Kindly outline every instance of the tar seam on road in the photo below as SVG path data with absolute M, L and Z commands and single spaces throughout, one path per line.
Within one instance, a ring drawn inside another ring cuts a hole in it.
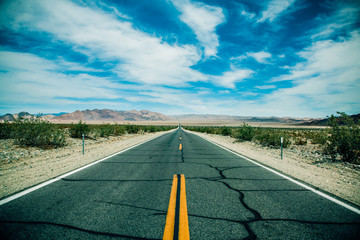
M 148 142 L 162 136 L 167 133 L 165 133 L 148 140 L 146 140 L 140 143 L 125 149 L 96 161 L 84 166 L 64 174 L 44 182 L 17 193 L 4 198 L 4 199 L 0 200 L 0 206 L 14 200 L 23 196 L 29 193 L 46 186 L 62 179 L 87 168 L 103 161 L 117 155 Z M 176 131 L 176 130 L 177 129 L 173 130 Z
M 173 182 L 171 190 L 170 198 L 165 227 L 163 238 L 163 240 L 188 240 L 190 239 L 188 222 L 188 218 L 186 200 L 185 178 L 183 174 L 175 174 L 173 178 Z
M 360 209 L 358 209 L 354 207 L 327 194 L 313 188 L 292 178 L 281 173 L 264 165 L 260 163 L 250 159 L 245 156 L 238 153 L 221 145 L 210 140 L 206 139 L 199 135 L 196 135 L 207 141 L 221 148 L 238 156 L 259 166 L 288 180 L 306 189 L 335 203 L 349 210 L 358 214 L 360 214 Z

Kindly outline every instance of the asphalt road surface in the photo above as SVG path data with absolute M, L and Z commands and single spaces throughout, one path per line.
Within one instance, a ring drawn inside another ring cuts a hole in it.
M 360 215 L 253 163 L 183 130 L 176 130 L 110 158 L 0 206 L 0 239 L 161 239 L 163 235 L 172 182 L 174 174 L 184 174 L 186 181 L 186 196 L 190 235 L 190 239 L 360 239 Z

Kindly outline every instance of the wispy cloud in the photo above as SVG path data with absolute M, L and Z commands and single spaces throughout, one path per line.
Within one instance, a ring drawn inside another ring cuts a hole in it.
M 219 43 L 218 36 L 216 33 L 216 27 L 225 21 L 225 17 L 221 8 L 208 5 L 198 2 L 192 2 L 189 0 L 172 0 L 175 7 L 181 12 L 180 19 L 190 27 L 195 33 L 196 37 L 205 49 L 205 56 L 216 56 Z
M 267 7 L 265 8 L 267 9 L 262 12 L 262 17 L 256 22 L 263 22 L 267 21 L 267 20 L 271 22 L 275 20 L 278 16 L 293 4 L 296 0 L 271 0 L 270 2 L 269 0 Z
M 3 103 L 25 103 L 29 102 L 34 103 L 53 104 L 58 101 L 57 98 L 76 98 L 83 99 L 87 98 L 98 99 L 115 99 L 120 97 L 115 90 L 121 88 L 119 84 L 115 83 L 109 79 L 92 76 L 85 73 L 75 74 L 66 74 L 62 73 L 63 69 L 73 65 L 76 69 L 78 65 L 67 62 L 62 65 L 57 61 L 51 61 L 32 54 L 26 53 L 6 51 L 0 51 L 0 73 L 1 83 L 0 98 Z
M 281 89 L 268 96 L 268 101 L 289 101 L 286 99 L 297 99 L 296 105 L 306 104 L 325 109 L 329 112 L 333 109 L 337 109 L 337 111 L 348 111 L 351 109 L 360 109 L 360 97 L 359 93 L 360 85 L 360 51 L 360 31 L 353 31 L 350 37 L 342 39 L 338 41 L 330 40 L 318 41 L 311 46 L 298 53 L 304 60 L 289 69 L 291 73 L 272 80 L 273 82 L 280 81 L 292 81 L 295 86 L 291 88 Z
M 272 55 L 270 53 L 263 51 L 259 51 L 261 52 L 253 52 L 247 53 L 247 55 L 254 58 L 254 59 L 260 63 L 266 63 L 267 61 L 267 59 L 271 58 Z
M 20 6 L 14 4 L 13 8 L 9 7 L 13 14 L 8 17 L 14 30 L 23 31 L 42 31 L 51 34 L 57 39 L 71 45 L 74 51 L 80 52 L 86 55 L 90 58 L 96 58 L 102 61 L 117 61 L 118 63 L 113 70 L 124 80 L 149 84 L 162 84 L 170 86 L 186 84 L 188 82 L 206 80 L 204 76 L 199 72 L 192 69 L 191 66 L 197 63 L 202 56 L 195 47 L 191 45 L 170 45 L 160 39 L 140 31 L 134 28 L 131 22 L 120 20 L 111 15 L 98 9 L 96 11 L 88 7 L 83 7 L 68 1 L 60 1 L 52 2 L 44 0 L 31 0 Z
M 232 57 L 231 60 L 235 60 L 240 61 L 245 59 L 249 57 L 254 58 L 257 62 L 262 63 L 268 63 L 268 59 L 272 57 L 272 54 L 268 52 L 262 51 L 258 52 L 249 52 L 243 55 L 236 57 Z
M 245 79 L 250 78 L 254 72 L 255 71 L 253 71 L 249 69 L 241 69 L 234 67 L 232 67 L 232 70 L 225 72 L 220 76 L 216 76 L 212 77 L 213 81 L 216 85 L 219 85 L 228 88 L 235 88 L 235 83 L 240 82 L 241 82 Z
M 340 33 L 347 33 L 353 29 L 356 25 L 358 20 L 358 16 L 360 15 L 360 10 L 359 6 L 353 5 L 347 5 L 343 6 L 341 3 L 336 1 L 329 6 L 329 8 L 333 9 L 334 13 L 330 15 L 328 14 L 324 14 L 318 17 L 314 22 L 314 24 L 317 28 L 310 30 L 311 38 L 315 40 L 322 40 L 331 37 Z

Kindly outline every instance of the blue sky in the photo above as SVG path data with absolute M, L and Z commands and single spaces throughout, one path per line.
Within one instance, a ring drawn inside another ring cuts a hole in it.
M 235 1 L 205 0 L 200 1 L 186 0 L 73 0 L 50 1 L 46 0 L 6 0 L 0 2 L 0 114 L 24 111 L 34 113 L 67 112 L 87 109 L 140 110 L 144 109 L 169 114 L 182 114 L 187 113 L 261 116 L 325 117 L 338 111 L 354 114 L 360 112 L 360 1 L 340 1 L 274 0 L 265 1 L 239 0 Z

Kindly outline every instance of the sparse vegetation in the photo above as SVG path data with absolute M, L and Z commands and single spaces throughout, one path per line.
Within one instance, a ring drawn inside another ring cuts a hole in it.
M 253 141 L 258 143 L 264 146 L 268 146 L 278 148 L 280 148 L 281 144 L 280 140 L 282 136 L 284 139 L 283 147 L 289 147 L 291 143 L 289 134 L 286 129 L 265 128 L 257 127 L 251 127 L 245 123 L 240 127 L 210 127 L 187 126 L 183 128 L 194 131 L 213 134 L 217 134 L 226 136 L 230 136 L 239 140 L 240 141 Z
M 323 129 L 285 128 L 273 128 L 251 127 L 245 123 L 240 127 L 220 127 L 188 126 L 183 128 L 190 130 L 205 133 L 216 134 L 233 137 L 241 141 L 252 141 L 260 144 L 264 146 L 279 148 L 281 145 L 280 138 L 284 137 L 283 147 L 286 148 L 292 145 L 296 145 L 301 146 L 309 144 L 316 144 L 322 153 L 330 155 L 333 160 L 339 160 L 354 163 L 360 163 L 360 128 L 359 124 L 355 122 L 353 118 L 342 112 L 338 112 L 338 116 L 331 115 L 331 116 L 328 120 L 328 125 L 330 128 Z
M 360 129 L 359 125 L 356 125 L 353 119 L 346 114 L 342 112 L 338 112 L 339 116 L 337 117 L 333 115 L 329 118 L 328 124 L 331 128 L 329 134 L 328 143 L 327 141 L 326 148 L 327 152 L 335 159 L 340 155 L 341 160 L 353 163 L 360 163 Z
M 0 139 L 8 139 L 12 138 L 12 124 L 7 121 L 6 121 L 0 124 Z
M 66 137 L 69 136 L 73 138 L 81 138 L 84 133 L 86 137 L 94 139 L 100 137 L 120 136 L 124 134 L 134 134 L 148 132 L 166 131 L 174 128 L 177 126 L 148 126 L 134 125 L 104 124 L 90 125 L 80 120 L 77 124 L 55 124 L 39 119 L 41 118 L 29 119 L 23 119 L 19 118 L 13 122 L 6 121 L 0 124 L 0 139 L 14 139 L 16 144 L 23 146 L 27 146 L 43 148 L 58 148 L 66 145 Z
M 34 119 L 23 119 L 19 118 L 12 123 L 11 124 L 7 122 L 1 124 L 1 131 L 0 135 L 4 138 L 11 138 L 15 140 L 15 143 L 21 146 L 26 146 L 44 148 L 53 148 L 62 147 L 66 145 L 66 137 L 65 132 L 53 124 L 42 120 L 38 118 Z
M 88 125 L 80 120 L 77 124 L 72 124 L 69 131 L 70 132 L 70 136 L 74 138 L 82 138 L 82 134 L 83 134 L 87 135 L 90 131 L 89 125 Z
M 252 141 L 255 133 L 254 128 L 250 126 L 245 123 L 243 123 L 243 126 L 237 129 L 237 132 L 235 133 L 235 137 L 241 141 Z

